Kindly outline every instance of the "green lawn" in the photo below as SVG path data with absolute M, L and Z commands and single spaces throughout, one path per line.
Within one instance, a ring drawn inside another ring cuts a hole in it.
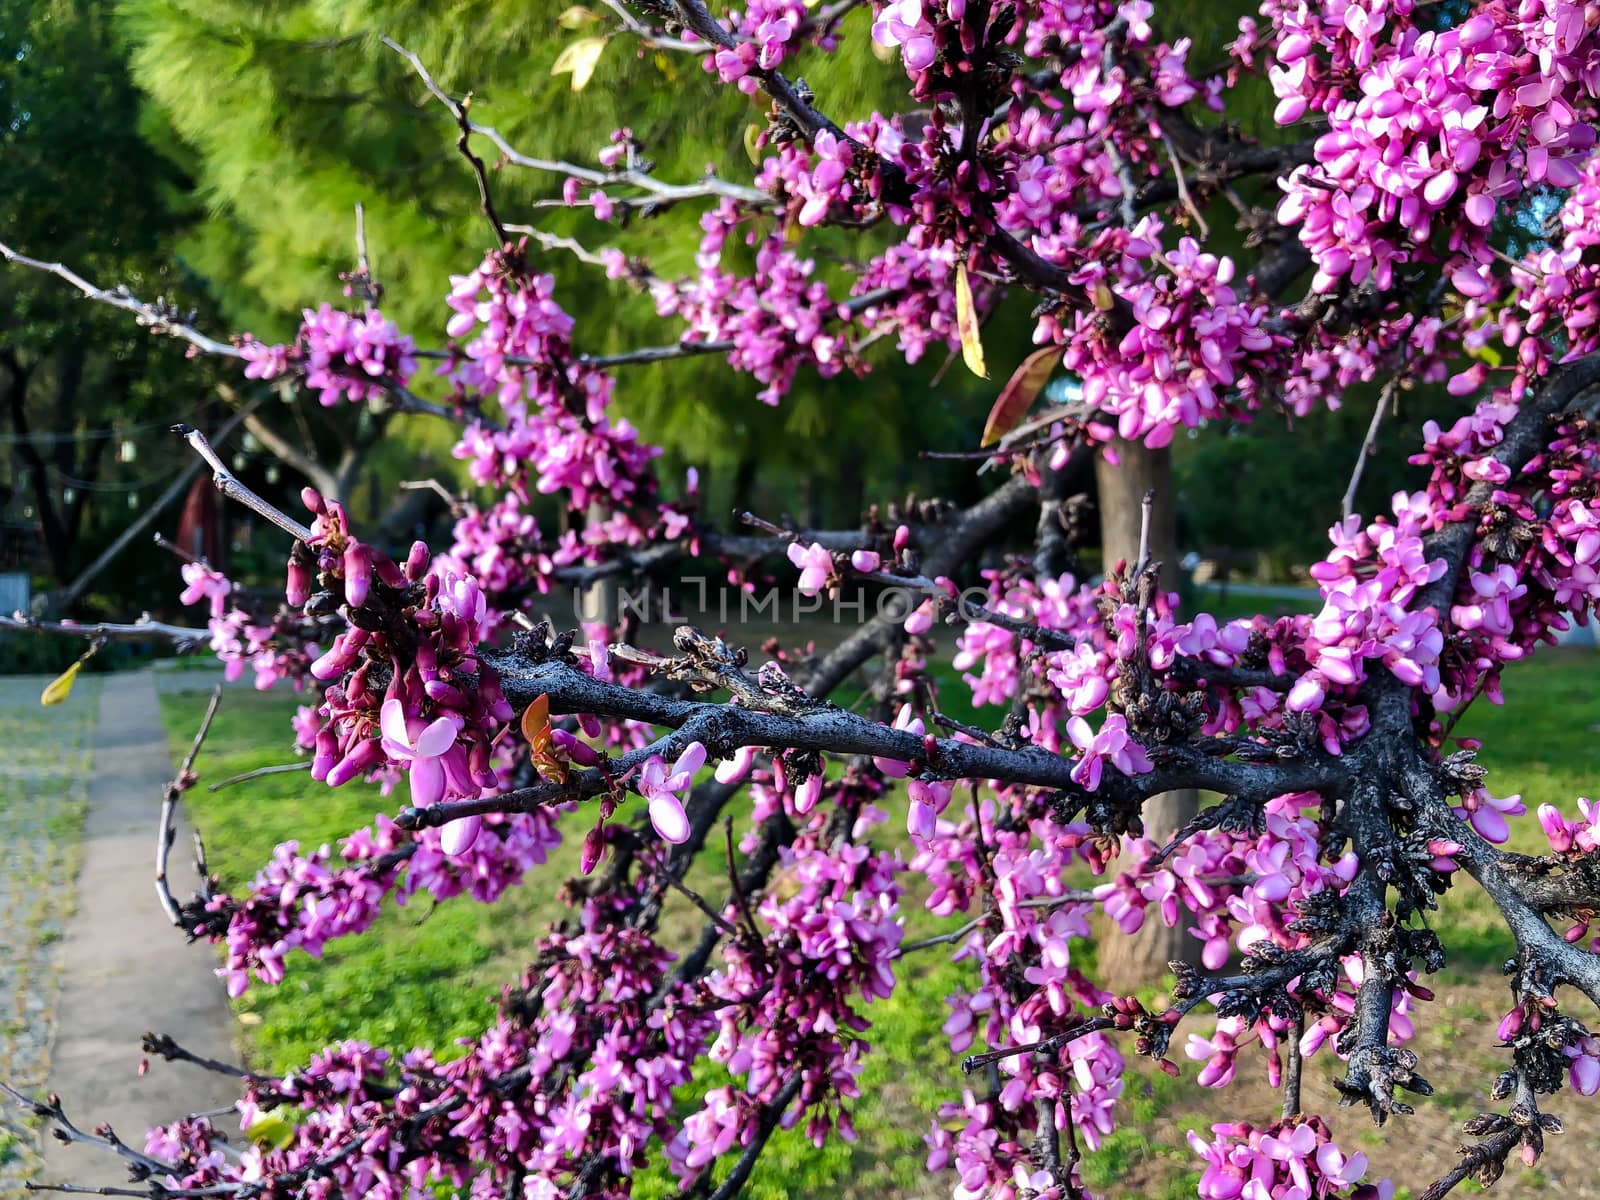
M 290 960 L 288 979 L 276 989 L 255 985 L 238 1005 L 259 1066 L 284 1069 L 336 1037 L 359 1037 L 393 1047 L 426 1044 L 440 1048 L 483 1027 L 500 985 L 514 977 L 539 933 L 566 912 L 556 897 L 562 881 L 576 872 L 576 836 L 548 864 L 491 908 L 463 897 L 430 911 L 419 903 L 387 914 L 370 934 L 334 944 L 320 964 L 301 956 Z M 835 1194 L 850 1197 L 927 1194 L 922 1135 L 941 1101 L 958 1096 L 965 1082 L 943 1039 L 944 997 L 961 986 L 968 972 L 930 951 L 917 957 L 890 1000 L 870 1007 L 874 1052 L 865 1057 L 862 1100 L 853 1112 L 860 1139 L 852 1146 L 834 1140 L 818 1154 L 797 1132 L 777 1135 L 751 1184 L 751 1195 L 766 1200 Z M 204 785 L 238 772 L 291 760 L 288 720 L 295 703 L 291 696 L 229 691 L 199 763 L 203 784 L 190 793 L 191 813 L 206 837 L 213 864 L 231 884 L 249 879 L 279 840 L 296 837 L 308 847 L 365 824 L 385 804 L 370 787 L 327 789 L 301 774 L 272 776 L 209 794 Z M 1507 675 L 1505 709 L 1482 704 L 1458 731 L 1483 738 L 1490 786 L 1498 794 L 1520 791 L 1530 808 L 1549 800 L 1567 808 L 1600 777 L 1600 696 L 1594 651 L 1551 652 Z M 1197 1089 L 1156 1072 L 1134 1070 L 1121 1116 L 1125 1127 L 1085 1165 L 1090 1184 L 1105 1187 L 1138 1167 L 1147 1195 L 1192 1194 L 1194 1160 L 1184 1145 L 1155 1146 L 1148 1130 L 1160 1115 L 1184 1112 Z M 1508 948 L 1487 906 L 1468 885 L 1446 895 L 1438 924 L 1447 944 L 1460 947 L 1444 980 L 1479 977 L 1485 965 L 1503 960 Z M 163 715 L 175 756 L 186 749 L 208 696 L 186 692 L 163 697 Z M 709 898 L 719 896 L 726 866 L 709 850 L 690 881 Z M 941 927 L 921 910 L 917 881 L 908 879 L 908 936 L 922 936 Z M 1537 851 L 1542 839 L 1531 816 L 1517 823 L 1516 846 Z M 671 1195 L 676 1184 L 662 1175 L 641 1181 L 641 1196 Z M 944 702 L 965 719 L 964 688 L 951 677 Z M 663 933 L 669 945 L 687 935 L 692 915 Z M 898 841 L 901 825 L 894 818 L 882 831 Z

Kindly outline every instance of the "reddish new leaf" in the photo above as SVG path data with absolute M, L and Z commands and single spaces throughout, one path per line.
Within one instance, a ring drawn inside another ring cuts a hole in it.
M 1036 351 L 1020 364 L 1001 391 L 988 417 L 983 433 L 981 445 L 986 447 L 999 441 L 1014 428 L 1029 409 L 1053 373 L 1061 354 L 1059 347 L 1049 346 Z
M 567 778 L 567 764 L 564 756 L 560 754 L 552 736 L 549 718 L 549 703 L 547 695 L 541 694 L 532 701 L 524 712 L 521 721 L 521 729 L 531 748 L 531 758 L 535 767 L 543 777 L 564 783 Z

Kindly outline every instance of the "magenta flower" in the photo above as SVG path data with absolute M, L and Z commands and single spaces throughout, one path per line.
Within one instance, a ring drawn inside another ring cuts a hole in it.
M 679 794 L 688 790 L 692 785 L 694 775 L 706 761 L 706 749 L 699 741 L 690 743 L 669 768 L 659 755 L 650 756 L 641 769 L 636 789 L 648 800 L 649 813 L 653 826 L 663 839 L 675 845 L 686 841 L 691 831 Z
M 824 589 L 833 573 L 832 555 L 821 544 L 804 545 L 796 541 L 790 544 L 787 551 L 790 561 L 801 570 L 797 586 L 801 593 L 808 596 L 816 595 Z
M 202 562 L 184 563 L 180 570 L 186 586 L 180 596 L 180 602 L 187 606 L 196 604 L 203 599 L 209 600 L 209 610 L 212 618 L 219 619 L 223 617 L 227 601 L 233 590 L 233 583 L 219 572 Z
M 1509 827 L 1505 819 L 1507 815 L 1522 815 L 1526 810 L 1519 795 L 1502 798 L 1494 797 L 1486 788 L 1480 787 L 1465 795 L 1461 806 L 1455 809 L 1456 814 L 1467 820 L 1480 836 L 1493 843 L 1504 843 L 1509 837 Z
M 915 716 L 911 705 L 907 704 L 902 706 L 893 725 L 895 730 L 922 736 L 925 732 L 925 727 L 921 718 Z M 883 774 L 892 778 L 904 778 L 909 772 L 908 762 L 874 756 L 873 762 Z
M 1084 717 L 1072 717 L 1067 724 L 1067 731 L 1075 746 L 1083 752 L 1083 756 L 1071 772 L 1072 779 L 1090 791 L 1098 789 L 1102 776 L 1104 762 L 1109 759 L 1114 767 L 1125 774 L 1139 774 L 1152 771 L 1153 765 L 1141 746 L 1128 735 L 1125 716 L 1112 713 L 1106 718 L 1098 732 L 1093 731 Z
M 391 761 L 410 764 L 409 773 L 411 800 L 416 807 L 427 807 L 439 801 L 444 794 L 445 772 L 441 759 L 455 744 L 457 725 L 448 717 L 441 716 L 425 726 L 420 717 L 408 716 L 400 699 L 392 696 L 381 707 L 382 746 Z

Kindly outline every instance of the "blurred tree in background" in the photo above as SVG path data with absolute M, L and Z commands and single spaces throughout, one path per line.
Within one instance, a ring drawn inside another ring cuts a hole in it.
M 0 270 L 0 427 L 4 440 L 0 504 L 6 522 L 8 567 L 39 565 L 54 583 L 63 585 L 140 502 L 156 493 L 185 456 L 165 430 L 175 419 L 195 412 L 209 392 L 204 369 L 197 371 L 176 344 L 153 338 L 121 313 L 84 302 L 60 281 L 36 273 Z M 93 277 L 123 281 L 146 295 L 194 296 L 202 287 L 174 253 L 177 236 L 190 219 L 191 185 L 173 159 L 148 138 L 139 118 L 143 105 L 112 35 L 110 7 L 85 0 L 0 0 L 0 160 L 5 167 L 0 196 L 0 242 L 68 263 Z M 39 560 L 17 535 L 37 527 L 42 543 Z
M 227 319 L 264 337 L 291 334 L 298 308 L 337 296 L 336 272 L 351 265 L 353 206 L 364 201 L 375 270 L 385 286 L 384 310 L 426 345 L 447 316 L 438 281 L 473 264 L 490 240 L 470 174 L 454 149 L 455 127 L 402 59 L 379 43 L 384 33 L 416 52 L 448 90 L 473 94 L 473 118 L 496 127 L 523 153 L 593 165 L 613 129 L 630 128 L 663 180 L 693 181 L 714 161 L 731 178 L 754 172 L 740 138 L 742 96 L 704 75 L 699 54 L 644 49 L 629 35 L 610 39 L 581 95 L 551 70 L 565 44 L 610 33 L 617 19 L 597 1 L 593 11 L 557 0 L 406 3 L 218 3 L 213 0 L 125 0 L 119 8 L 136 78 L 186 142 L 206 218 L 182 242 L 184 256 L 209 278 Z M 944 356 L 907 367 L 884 345 L 867 379 L 803 380 L 776 410 L 757 403 L 754 382 L 730 379 L 713 358 L 630 368 L 623 380 L 622 412 L 679 458 L 708 464 L 710 504 L 788 508 L 804 519 L 845 521 L 859 512 L 863 490 L 932 489 L 959 496 L 972 468 L 918 463 L 919 450 L 968 448 L 996 388 L 955 369 L 930 386 Z M 657 273 L 671 278 L 691 268 L 699 207 L 687 205 L 613 225 L 598 223 L 588 208 L 538 207 L 559 194 L 556 177 L 509 166 L 490 175 L 502 217 L 645 258 Z M 676 341 L 682 327 L 656 316 L 651 301 L 564 254 L 532 250 L 539 268 L 554 273 L 581 330 L 606 332 L 582 350 L 603 353 Z M 858 48 L 805 62 L 818 93 L 850 98 L 846 117 L 864 116 L 891 98 L 900 74 Z M 1027 347 L 1022 321 L 992 334 L 996 364 L 1016 362 Z M 414 418 L 408 432 L 447 464 L 448 429 Z M 833 234 L 826 251 L 843 259 L 866 257 L 877 237 Z M 837 453 L 818 467 L 815 439 L 825 434 Z M 404 258 L 385 253 L 387 246 L 407 246 Z M 492 165 L 495 150 L 476 146 Z M 870 21 L 862 9 L 846 20 Z

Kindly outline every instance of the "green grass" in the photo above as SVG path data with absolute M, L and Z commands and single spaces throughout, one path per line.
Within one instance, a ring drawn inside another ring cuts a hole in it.
M 291 958 L 288 979 L 276 989 L 255 985 L 237 1007 L 246 1021 L 256 1064 L 282 1070 L 337 1037 L 359 1037 L 392 1047 L 430 1045 L 447 1052 L 451 1040 L 481 1030 L 500 986 L 514 978 L 540 933 L 567 913 L 555 894 L 575 870 L 575 835 L 549 864 L 491 908 L 461 897 L 426 914 L 422 902 L 387 914 L 370 934 L 336 943 L 321 963 Z M 940 1103 L 959 1097 L 965 1081 L 940 1029 L 947 1013 L 944 998 L 970 980 L 969 970 L 930 950 L 911 963 L 892 998 L 869 1007 L 871 1053 L 864 1057 L 861 1100 L 851 1109 L 860 1139 L 852 1145 L 833 1139 L 819 1153 L 798 1130 L 776 1134 L 748 1188 L 755 1200 L 822 1195 L 861 1197 L 926 1192 L 923 1136 Z M 199 763 L 203 783 L 188 795 L 192 816 L 205 834 L 213 865 L 233 885 L 250 878 L 278 841 L 297 836 L 305 847 L 336 838 L 396 806 L 363 785 L 330 790 L 300 774 L 272 776 L 209 794 L 203 784 L 253 768 L 291 760 L 287 722 L 295 703 L 288 697 L 229 691 Z M 1530 809 L 1547 800 L 1568 809 L 1600 773 L 1600 689 L 1595 682 L 1600 653 L 1558 650 L 1507 673 L 1505 708 L 1480 702 L 1457 732 L 1484 739 L 1490 786 L 1498 795 L 1520 791 Z M 1154 1196 L 1192 1195 L 1195 1162 L 1180 1137 L 1156 1146 L 1147 1131 L 1162 1115 L 1184 1111 L 1195 1092 L 1191 1081 L 1139 1069 L 1130 1071 L 1118 1132 L 1084 1162 L 1086 1181 L 1102 1190 L 1138 1170 Z M 1445 979 L 1478 977 L 1510 949 L 1490 907 L 1467 882 L 1446 894 L 1435 923 L 1454 954 Z M 175 756 L 185 750 L 207 699 L 203 692 L 163 696 L 163 715 Z M 941 674 L 942 702 L 960 719 L 993 724 L 994 711 L 973 714 L 961 683 L 947 667 Z M 710 850 L 691 874 L 690 884 L 712 899 L 722 894 L 725 865 Z M 942 927 L 920 908 L 921 882 L 906 875 L 909 938 Z M 637 1182 L 642 1198 L 676 1194 L 676 1182 L 655 1170 Z M 1537 852 L 1543 839 L 1531 816 L 1514 823 L 1516 848 Z M 662 930 L 668 945 L 685 936 L 696 914 Z M 879 831 L 892 845 L 902 839 L 900 822 L 894 818 Z M 1476 1010 L 1461 1008 L 1449 1019 L 1473 1023 Z M 568 822 L 581 833 L 586 816 Z

